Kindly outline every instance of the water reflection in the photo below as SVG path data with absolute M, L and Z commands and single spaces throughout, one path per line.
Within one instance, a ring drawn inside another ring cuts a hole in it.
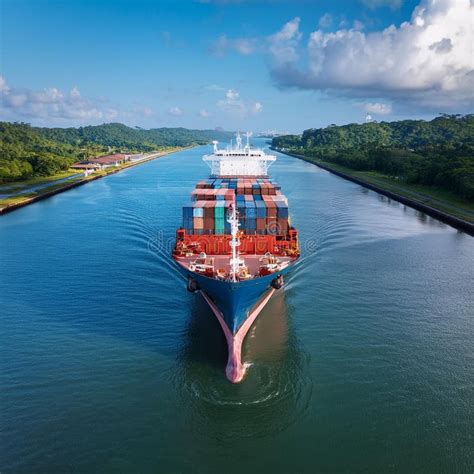
M 242 383 L 234 385 L 228 382 L 224 374 L 227 357 L 227 346 L 219 324 L 203 300 L 199 295 L 191 296 L 194 300 L 182 349 L 172 376 L 183 405 L 186 409 L 192 430 L 222 440 L 266 435 L 282 430 L 303 416 L 307 409 L 311 395 L 311 381 L 307 374 L 307 359 L 300 349 L 292 328 L 284 290 L 274 295 L 257 319 L 244 342 L 243 353 L 244 362 L 249 366 L 246 376 Z

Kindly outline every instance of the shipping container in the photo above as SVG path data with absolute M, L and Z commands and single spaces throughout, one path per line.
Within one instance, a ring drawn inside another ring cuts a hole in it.
M 288 219 L 286 218 L 278 218 L 278 226 L 280 235 L 286 235 L 288 232 Z
M 214 225 L 215 227 L 214 221 L 214 217 L 204 217 L 204 230 L 206 231 L 214 231 Z M 206 232 L 208 233 L 210 232 Z
M 225 201 L 216 201 L 215 211 L 214 213 L 215 219 L 221 218 L 223 219 L 225 215 Z
M 196 229 L 203 229 L 204 227 L 204 218 L 200 217 L 194 217 L 193 220 L 193 228 Z
M 214 218 L 214 210 L 216 202 L 217 201 L 206 201 L 204 207 L 204 218 L 211 219 L 213 220 Z
M 248 234 L 249 233 L 254 233 L 256 230 L 256 218 L 247 218 L 245 221 L 245 228 Z
M 191 203 L 182 207 L 183 218 L 192 218 L 193 216 L 193 203 Z
M 256 228 L 257 232 L 262 231 L 266 231 L 266 219 L 264 218 L 258 218 L 257 216 L 256 223 Z
M 277 218 L 269 218 L 268 217 L 266 226 L 267 232 L 268 234 L 272 235 L 276 235 L 280 234 L 279 229 L 278 222 Z
M 277 207 L 275 202 L 271 201 L 266 201 L 267 217 L 270 218 L 276 218 L 277 216 Z
M 216 235 L 217 234 L 224 234 L 225 226 L 225 222 L 223 218 L 216 218 L 214 222 L 214 227 Z
M 277 208 L 277 217 L 287 219 L 288 217 L 289 212 L 288 211 L 288 206 L 287 204 L 283 202 L 278 201 L 276 202 Z
M 267 216 L 267 211 L 265 203 L 263 200 L 257 200 L 255 201 L 256 211 L 256 215 L 257 219 L 265 219 Z
M 187 233 L 192 234 L 194 222 L 193 221 L 193 217 L 189 217 L 191 218 L 187 218 L 183 219 L 183 227 Z
M 204 213 L 203 209 L 204 207 L 205 201 L 196 201 L 193 206 L 193 217 L 204 217 Z

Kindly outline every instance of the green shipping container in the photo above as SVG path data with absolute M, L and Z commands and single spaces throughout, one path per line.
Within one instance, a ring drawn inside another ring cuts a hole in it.
M 225 221 L 224 218 L 215 217 L 215 233 L 218 234 L 224 234 L 225 225 Z
M 215 211 L 214 215 L 216 219 L 218 218 L 223 219 L 225 216 L 225 201 L 216 201 L 215 210 Z

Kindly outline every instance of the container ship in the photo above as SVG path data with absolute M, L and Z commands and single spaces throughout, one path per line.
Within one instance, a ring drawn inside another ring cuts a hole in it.
M 298 231 L 291 225 L 287 198 L 282 194 L 280 186 L 269 177 L 268 169 L 277 158 L 249 145 L 249 133 L 244 147 L 239 133 L 234 144 L 219 150 L 217 141 L 213 141 L 213 153 L 202 157 L 211 170 L 210 178 L 199 181 L 191 194 L 191 200 L 183 207 L 182 225 L 176 232 L 176 241 L 172 256 L 179 270 L 186 278 L 188 291 L 200 293 L 215 315 L 225 335 L 228 347 L 227 378 L 234 383 L 240 382 L 246 373 L 241 356 L 243 341 L 254 321 L 274 293 L 283 287 L 285 276 L 299 257 Z

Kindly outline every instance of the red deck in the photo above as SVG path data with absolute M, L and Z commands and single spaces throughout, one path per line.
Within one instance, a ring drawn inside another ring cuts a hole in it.
M 296 257 L 299 255 L 298 238 L 298 232 L 291 228 L 288 233 L 288 237 L 273 235 L 260 235 L 256 234 L 250 235 L 239 235 L 240 242 L 239 253 L 244 259 L 246 255 L 256 255 L 261 256 L 268 252 L 279 257 L 282 256 Z M 184 229 L 177 230 L 176 244 L 174 256 L 184 256 L 189 253 L 196 254 L 203 252 L 212 256 L 224 255 L 228 257 L 231 253 L 230 243 L 232 236 L 227 234 L 219 235 L 205 235 L 187 234 Z

